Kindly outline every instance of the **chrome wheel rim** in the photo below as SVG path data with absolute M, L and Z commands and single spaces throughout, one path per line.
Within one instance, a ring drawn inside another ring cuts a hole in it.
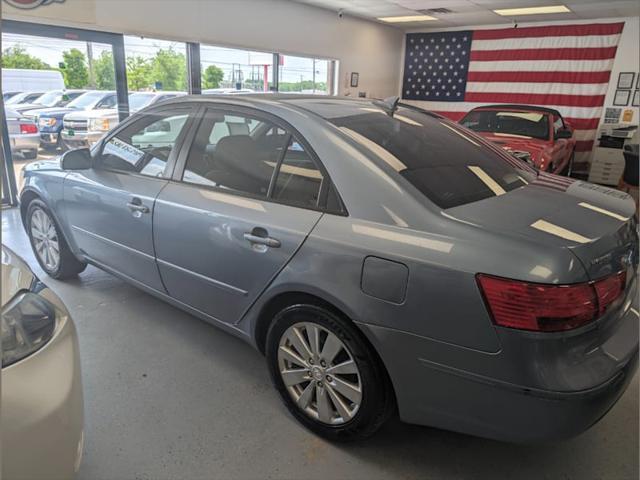
M 35 252 L 41 261 L 49 271 L 53 271 L 57 270 L 60 260 L 60 249 L 58 236 L 54 225 L 49 215 L 41 209 L 38 208 L 33 211 L 31 218 L 31 236 L 33 240 Z
M 334 334 L 318 324 L 309 322 L 301 322 L 293 325 L 286 330 L 280 339 L 278 351 L 278 363 L 280 376 L 289 394 L 298 407 L 308 416 L 322 423 L 330 425 L 339 425 L 349 422 L 357 413 L 362 402 L 362 384 L 359 369 L 351 353 L 343 342 Z

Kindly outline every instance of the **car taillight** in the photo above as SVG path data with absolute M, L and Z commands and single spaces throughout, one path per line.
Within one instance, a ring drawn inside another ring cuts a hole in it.
M 611 303 L 618 299 L 624 291 L 626 276 L 624 271 L 601 280 L 581 284 L 555 285 L 531 283 L 480 274 L 476 276 L 495 324 L 502 326 L 517 329 L 545 332 L 562 331 L 573 329 L 595 320 L 603 314 Z
M 21 122 L 20 127 L 20 133 L 23 134 L 31 134 L 36 133 L 38 132 L 37 127 L 35 124 L 27 123 L 29 124 L 22 124 Z

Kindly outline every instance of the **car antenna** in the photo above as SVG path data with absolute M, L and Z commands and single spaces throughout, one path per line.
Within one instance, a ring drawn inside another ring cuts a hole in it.
M 374 100 L 373 104 L 382 108 L 391 118 L 397 110 L 400 98 L 399 96 L 392 96 L 379 100 Z

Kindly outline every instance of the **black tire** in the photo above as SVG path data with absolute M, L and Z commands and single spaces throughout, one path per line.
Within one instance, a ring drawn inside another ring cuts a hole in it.
M 395 398 L 389 378 L 379 359 L 362 334 L 352 323 L 329 309 L 313 304 L 297 304 L 285 308 L 275 316 L 269 329 L 266 342 L 266 356 L 272 380 L 284 403 L 293 416 L 309 430 L 332 441 L 350 441 L 361 440 L 371 436 L 378 430 L 395 410 Z M 281 338 L 290 326 L 301 322 L 314 323 L 335 335 L 346 347 L 357 366 L 360 376 L 362 399 L 353 418 L 339 425 L 330 425 L 310 416 L 298 406 L 290 394 L 281 377 L 278 360 L 278 352 Z
M 573 165 L 575 157 L 575 150 L 574 150 L 571 155 L 567 164 L 562 171 L 561 174 L 568 177 L 572 177 L 571 176 L 573 169 Z
M 27 209 L 26 220 L 27 231 L 34 254 L 40 266 L 47 274 L 53 278 L 62 280 L 73 277 L 85 270 L 87 264 L 78 260 L 71 251 L 64 237 L 58 224 L 44 202 L 38 199 L 34 199 L 29 204 Z M 48 216 L 55 230 L 59 247 L 59 255 L 60 259 L 56 268 L 49 268 L 41 258 L 36 249 L 35 242 L 32 233 L 32 222 L 33 216 L 36 210 L 40 210 Z
M 37 158 L 38 154 L 38 150 L 36 148 L 35 150 L 31 150 L 25 151 L 23 153 L 24 158 L 27 160 L 32 160 Z

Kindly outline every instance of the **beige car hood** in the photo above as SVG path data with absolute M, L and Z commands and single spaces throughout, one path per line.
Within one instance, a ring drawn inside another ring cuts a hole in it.
M 1 261 L 1 297 L 0 299 L 2 308 L 20 291 L 29 289 L 36 277 L 25 262 L 16 254 L 2 244 Z

